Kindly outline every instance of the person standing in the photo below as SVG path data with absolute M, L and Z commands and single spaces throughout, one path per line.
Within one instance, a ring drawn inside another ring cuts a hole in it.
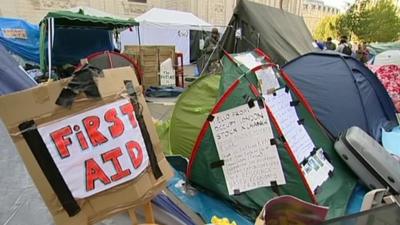
M 336 49 L 336 44 L 332 42 L 332 38 L 330 37 L 328 37 L 326 43 L 325 41 L 325 46 L 326 50 L 330 50 L 335 51 Z
M 217 28 L 213 28 L 211 32 L 211 35 L 205 40 L 202 57 L 203 57 L 203 61 L 204 65 L 202 65 L 203 70 L 205 65 L 206 66 L 207 66 L 206 71 L 209 73 L 214 73 L 218 71 L 219 67 L 219 53 L 217 49 L 216 50 L 220 37 L 220 36 L 219 32 Z M 205 64 L 207 64 L 208 61 L 208 66 Z
M 352 51 L 351 46 L 347 43 L 346 39 L 341 39 L 340 43 L 339 44 L 337 49 L 335 50 L 338 52 L 351 56 L 353 52 Z

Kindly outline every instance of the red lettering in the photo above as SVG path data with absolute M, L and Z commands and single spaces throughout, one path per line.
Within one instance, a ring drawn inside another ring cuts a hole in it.
M 116 174 L 112 175 L 111 178 L 112 181 L 117 181 L 131 174 L 131 172 L 129 169 L 123 170 L 118 159 L 118 157 L 122 156 L 122 152 L 120 148 L 116 148 L 102 154 L 101 156 L 104 162 L 109 161 L 111 161 L 113 165 L 115 170 L 116 170 Z
M 70 126 L 67 126 L 53 132 L 50 135 L 57 149 L 59 154 L 60 154 L 61 158 L 65 158 L 70 156 L 70 154 L 67 146 L 71 145 L 72 143 L 70 138 L 64 138 L 67 136 L 71 134 L 72 134 L 72 130 Z
M 136 170 L 142 163 L 143 159 L 143 152 L 141 147 L 139 143 L 134 141 L 128 141 L 130 142 L 126 143 L 126 147 L 130 157 L 133 165 Z M 135 148 L 137 152 L 136 154 L 135 152 Z
M 130 103 L 126 103 L 128 104 L 125 104 L 121 106 L 120 107 L 121 112 L 125 115 L 128 115 L 130 121 L 133 128 L 135 128 L 137 127 L 137 123 L 136 118 L 134 113 L 134 109 L 132 104 Z
M 82 150 L 84 150 L 88 149 L 88 144 L 82 132 L 83 131 L 78 131 L 80 132 L 76 133 L 76 135 Z
M 101 181 L 104 185 L 111 183 L 110 179 L 107 176 L 94 159 L 89 159 L 85 161 L 86 173 L 86 189 L 87 191 L 91 191 L 95 189 L 95 181 L 97 180 Z
M 114 138 L 118 137 L 122 135 L 124 131 L 124 125 L 122 121 L 118 118 L 116 109 L 114 108 L 112 108 L 105 113 L 104 117 L 107 122 L 113 123 L 113 125 L 108 128 L 112 137 Z
M 108 141 L 106 137 L 100 132 L 98 130 L 100 126 L 100 121 L 99 117 L 95 116 L 89 116 L 83 119 L 83 123 L 91 143 L 92 143 L 93 146 L 96 146 L 104 143 Z

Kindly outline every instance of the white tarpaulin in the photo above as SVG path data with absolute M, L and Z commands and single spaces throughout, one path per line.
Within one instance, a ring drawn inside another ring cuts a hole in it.
M 161 9 L 157 8 L 152 8 L 152 9 L 134 19 L 140 23 L 140 40 L 142 45 L 174 45 L 177 52 L 183 53 L 183 63 L 186 65 L 190 64 L 190 30 L 202 30 L 209 31 L 212 29 L 212 25 L 202 20 L 191 13 L 172 10 Z M 121 46 L 130 45 L 138 45 L 139 42 L 137 30 L 127 29 L 121 33 Z

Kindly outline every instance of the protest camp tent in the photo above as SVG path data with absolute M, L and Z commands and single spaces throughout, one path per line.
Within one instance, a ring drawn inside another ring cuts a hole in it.
M 368 46 L 368 48 L 372 50 L 374 53 L 378 54 L 388 50 L 400 50 L 400 41 L 398 41 L 396 42 L 377 43 L 370 43 Z
M 281 65 L 303 54 L 313 51 L 314 49 L 312 44 L 313 40 L 311 34 L 306 26 L 302 17 L 286 12 L 280 9 L 275 8 L 245 0 L 240 0 L 237 5 L 230 22 L 223 36 L 223 46 L 225 50 L 231 53 L 237 53 L 251 50 L 255 48 L 259 48 L 266 52 L 268 52 L 273 61 Z
M 36 86 L 36 82 L 32 79 L 25 73 L 23 69 L 14 59 L 7 51 L 1 43 L 0 45 L 0 95 L 3 95 L 22 90 Z
M 383 52 L 382 52 L 373 57 L 368 63 L 372 65 L 389 65 L 391 64 L 400 66 L 400 50 L 388 50 Z
M 38 25 L 31 24 L 25 21 L 20 19 L 8 18 L 0 17 L 0 30 L 3 32 L 0 32 L 0 42 L 6 49 L 12 53 L 21 57 L 25 60 L 36 63 L 39 63 L 39 38 L 40 34 Z
M 139 43 L 143 45 L 174 45 L 177 51 L 183 53 L 183 63 L 186 65 L 198 57 L 197 51 L 199 39 L 202 38 L 203 31 L 209 31 L 212 29 L 212 25 L 197 17 L 191 13 L 179 11 L 156 8 L 153 8 L 134 19 L 140 23 L 140 36 L 128 29 L 121 33 L 121 42 L 122 46 L 129 45 L 138 45 Z
M 210 115 L 242 105 L 259 98 L 258 90 L 259 84 L 255 72 L 232 61 L 232 55 L 227 55 L 222 58 L 224 69 L 223 75 L 210 75 L 201 77 L 184 93 L 180 97 L 176 104 L 171 120 L 170 129 L 170 143 L 173 154 L 191 154 L 187 173 L 187 177 L 193 184 L 202 188 L 231 203 L 244 215 L 253 220 L 267 201 L 276 195 L 270 187 L 260 188 L 231 196 L 228 193 L 222 168 L 212 165 L 220 160 L 210 126 Z M 349 170 L 341 161 L 333 149 L 333 143 L 325 134 L 314 118 L 312 112 L 295 87 L 290 83 L 286 83 L 288 90 L 300 102 L 296 109 L 299 116 L 304 119 L 306 129 L 316 146 L 322 147 L 332 159 L 335 169 L 335 175 L 322 185 L 316 195 L 311 190 L 303 178 L 302 172 L 299 170 L 298 163 L 290 157 L 286 144 L 277 146 L 281 162 L 287 180 L 286 185 L 279 186 L 279 193 L 293 195 L 310 202 L 316 201 L 321 204 L 330 206 L 330 218 L 344 214 L 347 202 L 355 185 L 355 179 Z M 278 124 L 273 125 L 274 136 L 278 138 L 282 134 Z M 263 56 L 261 51 L 254 51 L 254 55 L 261 54 L 264 59 L 264 66 L 269 65 L 267 58 Z M 286 81 L 286 74 L 280 80 L 283 88 Z M 177 138 L 183 132 L 185 137 Z
M 306 54 L 297 58 L 283 66 L 288 75 L 310 103 L 318 118 L 335 139 L 342 132 L 353 126 L 357 126 L 364 130 L 377 140 L 380 140 L 381 132 L 380 128 L 397 124 L 397 119 L 395 114 L 396 110 L 388 94 L 383 86 L 376 76 L 363 64 L 354 58 L 336 53 L 317 53 L 316 52 Z
M 93 53 L 101 51 L 113 51 L 115 48 L 113 42 L 113 30 L 124 29 L 128 27 L 137 26 L 138 24 L 135 20 L 122 18 L 94 9 L 86 7 L 79 7 L 61 11 L 49 12 L 40 23 L 40 28 L 41 32 L 40 39 L 40 56 L 41 68 L 44 70 L 47 56 L 47 63 L 51 68 L 51 65 L 78 64 L 80 59 L 84 58 Z

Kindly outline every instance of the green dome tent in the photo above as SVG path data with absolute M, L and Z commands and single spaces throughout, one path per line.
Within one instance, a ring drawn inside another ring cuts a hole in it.
M 188 158 L 190 155 L 197 137 L 214 104 L 215 104 L 219 94 L 218 88 L 219 88 L 220 75 L 209 75 L 201 77 L 191 84 L 189 88 L 182 94 L 176 103 L 170 122 L 170 128 L 169 138 L 170 148 L 173 154 L 177 155 L 181 155 Z
M 251 53 L 257 57 L 263 56 L 263 65 L 251 70 L 235 61 L 232 55 L 225 54 L 223 61 L 224 71 L 222 76 L 210 76 L 202 77 L 191 86 L 186 93 L 181 96 L 176 105 L 171 121 L 170 140 L 171 148 L 174 154 L 191 155 L 187 172 L 187 177 L 191 183 L 216 195 L 226 200 L 236 207 L 238 211 L 254 220 L 266 202 L 278 194 L 295 196 L 306 201 L 330 207 L 329 217 L 337 217 L 345 214 L 346 207 L 356 183 L 356 179 L 350 170 L 341 160 L 333 148 L 333 140 L 329 139 L 324 130 L 316 120 L 313 112 L 302 95 L 284 73 L 275 69 L 281 88 L 285 88 L 298 103 L 295 108 L 297 115 L 303 120 L 303 125 L 315 146 L 324 150 L 334 168 L 333 174 L 317 189 L 312 190 L 302 171 L 300 163 L 296 161 L 291 148 L 285 140 L 280 126 L 269 112 L 274 138 L 278 141 L 276 145 L 286 181 L 286 184 L 275 187 L 263 187 L 231 195 L 228 192 L 222 165 L 215 167 L 215 162 L 221 162 L 212 132 L 209 119 L 217 113 L 237 107 L 262 98 L 260 94 L 260 84 L 255 71 L 272 65 L 269 59 L 259 49 Z

